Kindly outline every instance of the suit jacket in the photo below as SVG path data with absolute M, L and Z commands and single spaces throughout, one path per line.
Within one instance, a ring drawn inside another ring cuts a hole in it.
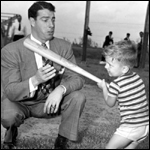
M 107 35 L 105 38 L 104 45 L 103 43 L 103 47 L 104 49 L 106 45 L 107 46 L 112 45 L 110 43 L 114 44 L 113 43 L 113 39 L 109 37 L 111 36 Z
M 36 64 L 34 52 L 26 48 L 23 44 L 25 38 L 22 39 L 11 43 L 5 46 L 1 51 L 1 78 L 3 89 L 4 89 L 3 94 L 2 100 L 6 99 L 7 98 L 12 101 L 31 101 L 38 98 L 37 97 L 39 94 L 37 89 L 35 96 L 32 98 L 30 97 L 29 84 L 29 78 L 35 75 L 37 71 L 37 64 Z M 66 95 L 76 90 L 80 90 L 81 89 L 83 85 L 83 81 L 81 77 L 77 74 L 67 69 L 65 69 L 65 71 L 62 77 L 56 77 L 55 80 L 55 86 L 57 86 L 61 84 L 65 86 L 67 90 Z M 64 40 L 60 39 L 54 37 L 50 42 L 50 49 L 68 60 L 73 63 L 76 64 L 76 62 L 75 58 L 73 54 L 72 47 L 70 43 Z M 59 71 L 61 68 L 61 66 L 55 63 L 53 63 L 55 68 Z

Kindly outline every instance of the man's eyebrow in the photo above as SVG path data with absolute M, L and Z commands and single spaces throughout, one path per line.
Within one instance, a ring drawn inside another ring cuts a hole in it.
M 47 16 L 43 16 L 40 18 L 45 19 L 49 19 L 51 17 Z M 55 19 L 55 17 L 52 17 L 52 19 Z
M 44 18 L 51 18 L 48 16 L 43 16 L 40 18 L 44 19 L 42 18 L 46 19 Z

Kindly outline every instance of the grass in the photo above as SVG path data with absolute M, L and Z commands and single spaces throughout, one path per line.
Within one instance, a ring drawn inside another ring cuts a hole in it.
M 83 91 L 87 97 L 87 101 L 83 112 L 81 116 L 79 128 L 79 138 L 77 142 L 69 142 L 70 149 L 103 149 L 113 133 L 118 126 L 120 117 L 119 114 L 117 107 L 109 108 L 105 103 L 102 96 L 102 92 L 97 86 L 95 82 L 85 77 L 83 77 L 85 80 L 85 85 L 83 89 Z M 85 64 L 81 60 L 82 50 L 78 47 L 74 47 L 74 53 L 77 59 L 77 62 L 80 67 L 100 78 L 104 78 L 109 82 L 112 80 L 107 74 L 106 70 L 105 70 L 103 65 L 99 65 L 99 61 L 101 57 L 101 50 L 99 49 L 88 49 L 87 52 L 87 60 Z M 28 137 L 28 136 L 18 139 L 18 143 L 16 149 L 52 149 L 56 136 L 57 136 L 58 128 L 56 128 L 57 131 L 52 134 L 48 135 L 40 136 L 41 137 L 34 135 Z M 142 69 L 135 69 L 141 76 L 143 79 L 146 86 L 147 95 L 149 101 L 149 60 L 147 60 L 146 68 Z M 139 149 L 149 149 L 149 136 L 136 148 Z M 60 121 L 52 122 L 58 125 Z M 45 124 L 47 125 L 49 122 L 48 120 Z M 35 122 L 34 126 L 39 123 Z M 31 131 L 32 129 L 33 125 L 32 127 L 31 125 Z M 43 124 L 43 128 L 45 127 Z M 32 125 L 32 120 L 31 123 Z M 28 131 L 23 131 L 26 132 Z

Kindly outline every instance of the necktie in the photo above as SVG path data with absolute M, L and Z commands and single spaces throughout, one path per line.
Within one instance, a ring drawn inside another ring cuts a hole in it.
M 46 95 L 50 93 L 52 91 L 49 89 L 53 89 L 54 83 L 54 79 L 49 79 L 51 80 L 41 84 L 40 88 L 43 94 Z M 45 65 L 50 64 L 52 66 L 53 66 L 53 62 L 50 60 L 44 57 L 42 57 L 43 65 L 43 66 L 47 66 Z M 42 43 L 42 46 L 48 49 L 45 43 Z
M 44 66 L 48 64 L 52 66 L 53 66 L 53 62 L 50 60 L 44 57 L 42 57 L 43 65 Z M 42 43 L 42 46 L 48 49 L 48 48 L 45 43 Z
M 21 23 L 19 23 L 18 31 L 19 30 L 20 32 L 21 28 Z

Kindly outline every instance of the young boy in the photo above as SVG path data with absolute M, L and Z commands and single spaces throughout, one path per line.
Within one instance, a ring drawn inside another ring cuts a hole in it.
M 107 105 L 111 107 L 113 107 L 118 100 L 118 104 L 120 112 L 121 120 L 119 128 L 116 131 L 106 146 L 106 149 L 122 149 L 120 148 L 129 149 L 135 149 L 139 143 L 140 141 L 144 140 L 147 136 L 149 132 L 149 108 L 146 95 L 145 88 L 143 81 L 138 74 L 132 71 L 133 66 L 134 67 L 136 60 L 136 47 L 134 43 L 130 41 L 121 41 L 119 42 L 109 46 L 105 49 L 104 50 L 104 55 L 106 59 L 106 63 L 105 67 L 108 72 L 109 76 L 111 76 L 117 78 L 108 85 L 110 86 L 106 86 L 109 84 L 103 80 L 102 84 L 98 82 L 98 86 L 103 90 L 104 99 Z

